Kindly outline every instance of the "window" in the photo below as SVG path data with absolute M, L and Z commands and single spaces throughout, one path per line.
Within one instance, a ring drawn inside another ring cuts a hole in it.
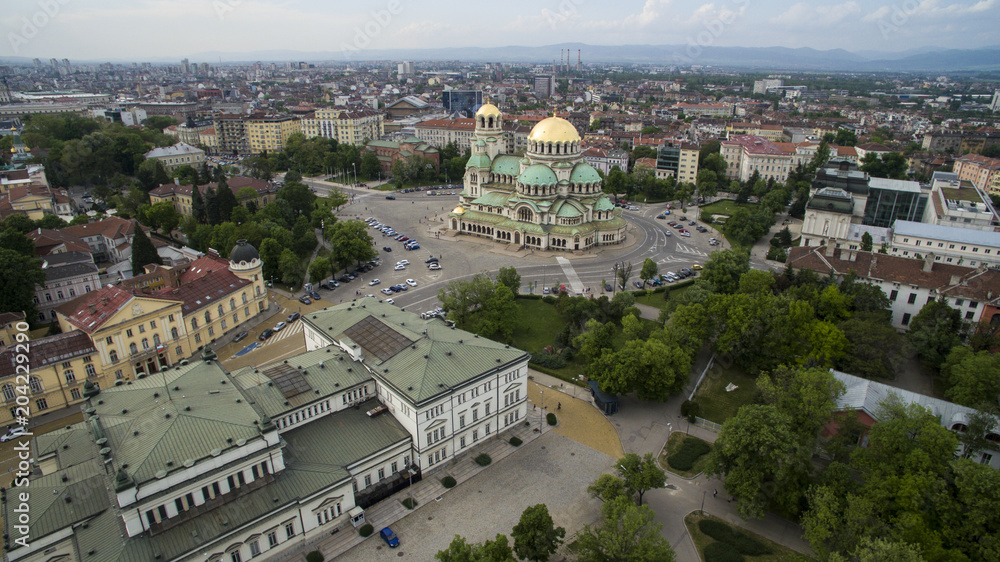
M 464 436 L 463 436 L 461 437 L 460 438 L 460 448 L 465 448 L 466 446 L 466 440 Z
M 113 339 L 111 336 L 107 336 L 106 339 L 106 344 L 109 345 L 113 344 Z
M 365 488 L 370 487 L 371 485 L 371 476 L 367 474 L 364 478 L 364 484 Z
M 286 537 L 290 539 L 291 538 L 296 535 L 295 534 L 295 530 L 294 523 L 286 523 L 285 526 Z
M 903 316 L 901 324 L 906 327 L 909 323 L 911 318 L 911 314 L 907 313 L 906 312 Z
M 964 302 L 964 299 L 959 299 L 956 299 L 955 304 L 957 306 L 963 306 Z
M 171 322 L 175 321 L 174 320 L 174 316 L 173 314 L 169 314 L 168 316 L 168 320 Z
M 397 462 L 392 462 L 391 467 L 391 472 L 394 473 L 398 472 L 397 467 Z
M 981 463 L 983 464 L 987 464 L 987 465 L 991 463 L 993 456 L 992 454 L 987 453 L 983 453 L 981 459 Z
M 249 548 L 252 557 L 260 556 L 261 552 L 258 541 L 255 540 L 249 543 Z
M 150 320 L 150 325 L 151 329 L 156 329 L 156 324 L 155 320 L 151 321 Z
M 270 531 L 272 532 L 267 533 L 268 543 L 271 548 L 275 547 L 278 543 L 276 536 L 276 532 L 274 531 Z
M 123 378 L 123 370 L 119 369 L 115 371 L 115 376 L 116 380 L 119 380 Z
M 71 397 L 73 400 L 77 400 L 81 399 L 81 394 L 79 388 L 72 388 L 70 392 Z
M 196 343 L 200 343 L 201 342 L 201 338 L 200 334 L 195 334 L 195 338 L 194 338 Z
M 177 339 L 178 337 L 178 331 L 176 327 L 172 327 L 170 332 L 171 334 L 171 339 Z
M 914 304 L 916 300 L 917 295 L 915 293 L 911 293 L 908 298 L 908 304 Z
M 75 382 L 75 375 L 72 369 L 68 369 L 64 371 L 64 376 L 67 384 L 71 384 Z
M 126 336 L 130 338 L 133 336 L 133 333 L 131 329 L 127 329 L 126 332 Z
M 969 320 L 973 319 L 975 314 L 974 311 L 967 311 L 965 318 L 965 319 Z
M 231 562 L 242 562 L 242 559 L 241 554 L 239 550 L 235 550 L 230 554 L 231 560 Z
M 464 414 L 459 416 L 459 426 L 460 428 L 464 428 L 465 426 L 465 418 Z
M 139 334 L 140 333 L 145 333 L 145 326 L 141 324 L 138 327 Z
M 39 410 L 44 410 L 48 408 L 47 401 L 45 398 L 40 398 L 36 400 L 36 409 Z
M 379 468 L 378 471 L 378 478 L 380 481 L 384 479 L 385 477 L 385 473 L 384 468 Z
M 489 415 L 490 413 L 490 404 L 488 403 L 486 403 L 484 407 L 485 407 L 485 411 L 484 413 L 485 415 Z
M 41 379 L 35 376 L 31 376 L 29 379 L 29 386 L 32 394 L 43 392 L 43 388 L 42 386 Z
M 892 301 L 896 301 L 896 300 L 898 296 L 898 291 L 896 290 L 892 290 L 888 298 Z

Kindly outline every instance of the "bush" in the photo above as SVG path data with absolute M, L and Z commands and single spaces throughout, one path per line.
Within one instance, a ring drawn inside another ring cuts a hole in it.
M 686 400 L 681 407 L 681 414 L 686 417 L 690 423 L 696 423 L 696 418 L 700 412 L 700 404 L 694 401 Z
M 639 297 L 646 296 L 648 291 L 645 289 L 638 289 L 633 292 L 635 297 Z
M 557 423 L 557 418 L 555 414 L 553 413 L 548 413 L 546 416 L 547 423 L 551 426 L 555 426 Z
M 707 443 L 699 439 L 693 438 L 685 438 L 679 450 L 668 458 L 668 465 L 673 468 L 678 470 L 687 471 L 691 470 L 697 460 L 704 455 L 711 451 L 711 446 Z
M 703 210 L 700 213 L 700 220 L 707 224 L 713 224 L 713 215 L 709 211 Z
M 725 543 L 741 554 L 751 556 L 770 554 L 771 550 L 766 546 L 748 535 L 722 522 L 706 519 L 698 522 L 699 528 L 703 533 L 720 542 Z
M 517 299 L 521 299 L 540 300 L 542 297 L 542 295 L 532 294 L 528 293 L 530 294 L 521 294 L 517 295 Z
M 557 354 L 552 354 L 543 353 L 539 354 L 533 354 L 531 358 L 530 362 L 546 368 L 559 369 L 566 367 L 566 360 L 561 357 Z
M 693 402 L 690 400 L 686 400 L 681 404 L 680 411 L 681 415 L 685 417 L 689 415 L 689 408 L 690 406 Z
M 478 465 L 483 466 L 488 466 L 492 461 L 491 457 L 487 453 L 483 453 L 477 456 L 476 456 L 474 460 Z
M 510 438 L 509 443 L 514 446 L 520 446 L 523 442 L 522 440 L 515 436 L 514 436 Z
M 366 537 L 370 536 L 374 531 L 374 527 L 370 524 L 366 523 L 358 529 L 359 536 Z
M 306 562 L 324 562 L 325 559 L 322 553 L 318 551 L 310 551 L 306 556 Z
M 449 476 L 445 476 L 441 481 L 442 485 L 447 489 L 454 487 L 457 483 L 453 477 Z
M 416 500 L 411 498 L 405 498 L 401 503 L 408 509 L 413 509 L 417 504 Z
M 743 562 L 744 556 L 727 544 L 722 542 L 712 542 L 704 548 L 704 555 L 706 562 Z
M 543 302 L 547 303 L 548 304 L 556 304 L 557 300 L 555 296 L 549 295 L 547 295 L 542 298 Z

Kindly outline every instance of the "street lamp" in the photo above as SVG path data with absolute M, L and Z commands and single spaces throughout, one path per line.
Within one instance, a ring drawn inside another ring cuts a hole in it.
M 544 402 L 543 399 L 544 391 L 540 389 L 539 412 L 539 420 L 540 424 L 539 431 L 541 434 L 543 427 L 542 423 L 543 415 Z
M 356 165 L 353 161 L 352 163 L 352 169 L 354 173 L 354 186 L 358 185 L 357 184 Z

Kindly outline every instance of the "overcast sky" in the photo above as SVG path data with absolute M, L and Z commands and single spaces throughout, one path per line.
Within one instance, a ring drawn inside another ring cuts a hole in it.
M 722 0 L 708 3 L 686 0 L 506 0 L 502 2 L 459 2 L 440 0 L 385 0 L 344 2 L 340 0 L 6 0 L 0 20 L 4 35 L 0 55 L 83 60 L 131 60 L 177 59 L 205 52 L 242 52 L 268 50 L 341 51 L 346 44 L 378 49 L 522 45 L 534 46 L 568 42 L 608 45 L 637 44 L 684 44 L 690 42 L 723 46 L 777 46 L 828 49 L 898 51 L 922 47 L 971 48 L 1000 45 L 1000 0 L 850 0 L 846 1 Z

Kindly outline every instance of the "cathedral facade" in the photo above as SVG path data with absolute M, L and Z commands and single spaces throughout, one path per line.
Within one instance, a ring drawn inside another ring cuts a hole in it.
M 615 207 L 601 189 L 602 178 L 582 155 L 581 138 L 573 125 L 565 119 L 553 116 L 540 121 L 529 134 L 526 154 L 522 156 L 507 154 L 502 129 L 503 115 L 495 105 L 486 103 L 476 112 L 475 138 L 471 143 L 471 157 L 466 168 L 460 203 L 449 215 L 448 227 L 457 233 L 473 235 L 532 249 L 575 251 L 624 242 L 626 225 L 621 209 Z

